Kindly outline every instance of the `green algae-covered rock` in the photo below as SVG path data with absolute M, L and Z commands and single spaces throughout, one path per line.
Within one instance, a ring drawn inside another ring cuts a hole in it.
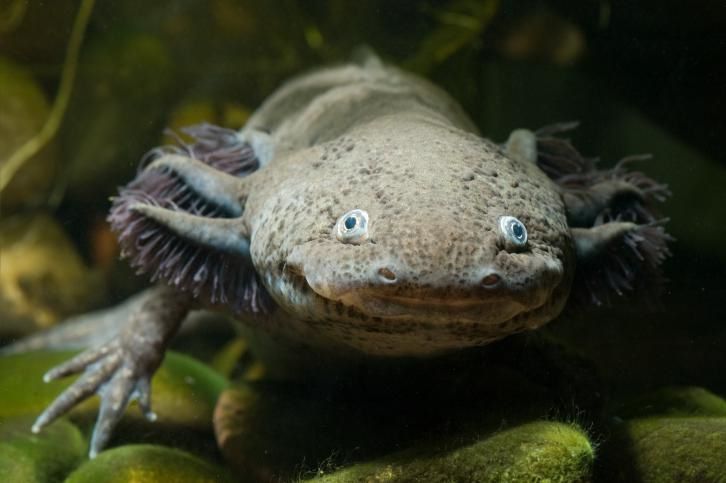
M 163 364 L 152 380 L 152 405 L 159 418 L 153 423 L 147 422 L 138 409 L 132 406 L 126 412 L 114 434 L 114 443 L 147 441 L 160 442 L 174 446 L 197 449 L 204 452 L 213 452 L 215 447 L 212 431 L 212 418 L 214 405 L 219 394 L 226 384 L 226 379 L 205 365 L 193 359 L 170 351 L 166 356 Z M 36 352 L 0 357 L 0 421 L 21 416 L 37 416 L 73 379 L 43 383 L 42 376 L 50 368 L 72 356 L 74 352 Z M 98 398 L 93 397 L 74 409 L 70 414 L 70 418 L 86 431 L 90 430 L 98 412 Z
M 227 382 L 220 374 L 196 360 L 178 353 L 167 352 L 164 363 L 152 380 L 152 399 L 154 394 L 159 394 L 158 400 L 152 400 L 155 411 L 159 417 L 158 421 L 179 424 L 207 429 L 211 427 L 211 420 L 217 399 Z
M 666 481 L 698 482 L 705 481 L 726 481 L 726 401 L 702 387 L 668 386 L 632 399 L 616 411 L 618 417 L 615 424 L 611 429 L 611 437 L 603 444 L 597 472 L 603 480 L 655 482 Z
M 66 387 L 70 384 L 70 380 L 53 381 L 48 383 L 43 382 L 42 377 L 49 369 L 73 356 L 76 352 L 60 351 L 49 351 L 0 356 L 0 421 L 11 418 L 38 415 Z M 79 414 L 98 408 L 96 401 L 92 400 L 82 404 L 74 410 L 72 414 Z
M 726 482 L 726 417 L 650 417 L 626 421 L 614 428 L 614 436 L 603 449 L 603 459 L 600 471 L 603 481 L 637 481 L 645 483 L 668 482 L 696 483 L 701 482 Z
M 30 429 L 32 422 L 32 418 L 19 418 L 0 422 L 0 481 L 7 482 L 24 482 L 31 483 L 35 482 L 58 481 L 74 468 L 85 457 L 86 443 L 80 431 L 76 426 L 64 419 L 58 421 L 41 434 L 37 435 L 31 433 Z
M 215 416 L 215 429 L 220 447 L 229 465 L 241 474 L 250 475 L 250 481 L 275 480 L 287 481 L 297 475 L 314 474 L 318 468 L 337 468 L 348 465 L 354 465 L 326 476 L 331 481 L 408 481 L 524 481 L 528 480 L 583 481 L 590 475 L 594 455 L 592 447 L 583 431 L 572 425 L 546 421 L 516 423 L 527 413 L 513 400 L 509 412 L 487 406 L 487 401 L 480 401 L 482 415 L 478 417 L 459 407 L 456 400 L 449 400 L 448 404 L 434 401 L 421 394 L 416 402 L 400 392 L 401 400 L 383 395 L 348 403 L 319 388 L 305 393 L 248 384 L 229 388 L 220 397 Z M 525 399 L 541 410 L 541 400 Z M 505 425 L 511 428 L 499 431 Z
M 439 373 L 425 371 L 426 381 L 417 380 L 413 374 L 375 377 L 371 380 L 356 378 L 341 383 L 308 381 L 304 383 L 278 382 L 266 380 L 236 383 L 221 394 L 215 410 L 214 425 L 218 444 L 229 465 L 241 473 L 257 475 L 258 479 L 274 477 L 285 481 L 300 471 L 312 471 L 322 464 L 335 466 L 372 460 L 418 444 L 436 434 L 469 434 L 473 428 L 482 434 L 494 433 L 506 420 L 511 424 L 537 418 L 551 407 L 547 397 L 516 373 L 490 366 L 487 376 L 479 375 L 479 382 L 463 374 L 455 376 L 446 371 Z M 461 377 L 462 381 L 445 383 L 447 378 Z M 466 387 L 462 390 L 454 389 L 460 384 Z
M 626 419 L 658 415 L 663 416 L 703 416 L 726 417 L 726 400 L 701 387 L 687 386 L 668 386 L 636 398 L 623 406 L 616 414 L 620 417 Z
M 352 466 L 314 480 L 334 483 L 368 481 L 422 481 L 433 482 L 456 481 L 499 482 L 541 481 L 560 482 L 589 481 L 595 452 L 585 433 L 575 426 L 557 422 L 539 421 L 514 427 L 452 450 L 434 453 L 417 449 L 404 452 L 373 462 Z
M 376 468 L 391 461 L 402 467 L 423 457 L 439 466 L 453 448 L 462 448 L 464 460 L 477 452 L 463 450 L 494 435 L 504 428 L 516 428 L 541 419 L 546 414 L 557 414 L 560 420 L 593 420 L 584 407 L 592 407 L 587 396 L 583 407 L 579 395 L 583 391 L 592 391 L 593 383 L 577 384 L 571 381 L 586 380 L 584 367 L 580 378 L 568 378 L 570 387 L 554 379 L 566 379 L 554 367 L 565 367 L 562 358 L 552 361 L 552 351 L 539 350 L 534 342 L 509 340 L 500 347 L 453 360 L 427 363 L 420 361 L 411 366 L 385 366 L 367 373 L 349 373 L 317 382 L 310 376 L 302 383 L 269 380 L 242 381 L 227 388 L 220 397 L 215 412 L 215 431 L 220 448 L 230 466 L 242 474 L 252 474 L 258 479 L 278 479 L 286 481 L 299 475 L 314 474 L 320 468 L 338 468 L 374 462 Z M 544 432 L 531 435 L 536 450 Z M 409 448 L 403 456 L 391 456 Z M 512 461 L 502 461 L 503 466 L 512 465 Z
M 145 483 L 164 482 L 232 482 L 231 476 L 223 469 L 186 452 L 161 446 L 145 445 L 128 445 L 109 450 L 102 453 L 95 459 L 87 461 L 65 479 L 66 483 L 94 483 L 102 481 L 108 483 L 136 481 Z

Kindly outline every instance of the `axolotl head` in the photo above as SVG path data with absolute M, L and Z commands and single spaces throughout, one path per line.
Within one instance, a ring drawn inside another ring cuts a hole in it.
M 269 166 L 261 188 L 249 196 L 246 209 L 251 230 L 251 256 L 254 265 L 275 301 L 287 312 L 307 321 L 327 338 L 369 353 L 403 355 L 426 354 L 479 345 L 546 323 L 559 314 L 565 302 L 572 277 L 573 261 L 563 203 L 551 180 L 534 165 L 508 156 L 500 147 L 473 134 L 433 122 L 392 116 L 363 126 L 335 140 L 290 154 L 276 166 Z

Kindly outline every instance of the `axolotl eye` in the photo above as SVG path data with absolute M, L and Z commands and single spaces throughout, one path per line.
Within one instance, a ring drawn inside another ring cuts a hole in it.
M 519 249 L 526 246 L 528 237 L 526 228 L 523 223 L 516 218 L 511 216 L 502 216 L 499 221 L 501 231 L 504 237 L 504 239 L 508 247 L 515 249 Z
M 354 209 L 346 213 L 340 217 L 336 224 L 335 230 L 336 238 L 343 243 L 359 244 L 366 240 L 368 236 L 368 223 L 369 217 L 366 211 L 358 209 Z

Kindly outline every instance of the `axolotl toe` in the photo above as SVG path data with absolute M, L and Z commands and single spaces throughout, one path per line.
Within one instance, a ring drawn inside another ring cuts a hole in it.
M 92 457 L 102 448 L 129 401 L 136 398 L 151 417 L 148 383 L 186 312 L 201 304 L 227 310 L 279 347 L 335 357 L 389 358 L 399 356 L 430 356 L 486 344 L 515 333 L 539 327 L 557 317 L 569 299 L 593 303 L 656 285 L 669 238 L 651 206 L 669 193 L 666 188 L 641 173 L 628 171 L 628 158 L 610 170 L 598 170 L 558 134 L 572 126 L 558 125 L 538 131 L 516 130 L 503 145 L 482 138 L 458 104 L 436 86 L 371 57 L 363 63 L 320 70 L 292 80 L 275 92 L 238 132 L 203 124 L 184 131 L 195 140 L 153 150 L 144 160 L 138 175 L 115 199 L 109 219 L 126 257 L 156 282 L 125 327 L 104 346 L 92 348 L 47 374 L 48 379 L 85 371 L 38 419 L 36 430 L 98 390 L 103 400 L 91 447 Z

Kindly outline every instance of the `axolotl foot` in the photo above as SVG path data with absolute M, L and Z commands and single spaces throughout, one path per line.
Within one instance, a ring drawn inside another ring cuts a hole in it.
M 99 347 L 88 349 L 70 360 L 48 371 L 43 378 L 47 382 L 82 372 L 80 377 L 55 399 L 35 421 L 31 431 L 36 433 L 79 403 L 97 393 L 101 399 L 100 409 L 91 440 L 88 457 L 94 458 L 107 444 L 114 429 L 130 402 L 136 400 L 148 420 L 153 421 L 157 418 L 151 407 L 151 377 L 162 362 L 165 349 L 187 312 L 187 305 L 177 294 L 167 287 L 159 287 L 149 291 L 138 309 L 118 335 Z
M 130 402 L 136 399 L 148 420 L 155 421 L 156 415 L 151 411 L 150 380 L 162 358 L 155 354 L 149 354 L 141 359 L 129 357 L 129 352 L 119 340 L 114 339 L 100 347 L 88 350 L 47 372 L 44 377 L 45 383 L 83 371 L 82 375 L 70 386 L 54 400 L 36 420 L 32 428 L 33 432 L 37 432 L 76 405 L 94 394 L 98 394 L 101 398 L 100 410 L 90 444 L 89 457 L 94 458 L 107 443 L 115 426 Z

